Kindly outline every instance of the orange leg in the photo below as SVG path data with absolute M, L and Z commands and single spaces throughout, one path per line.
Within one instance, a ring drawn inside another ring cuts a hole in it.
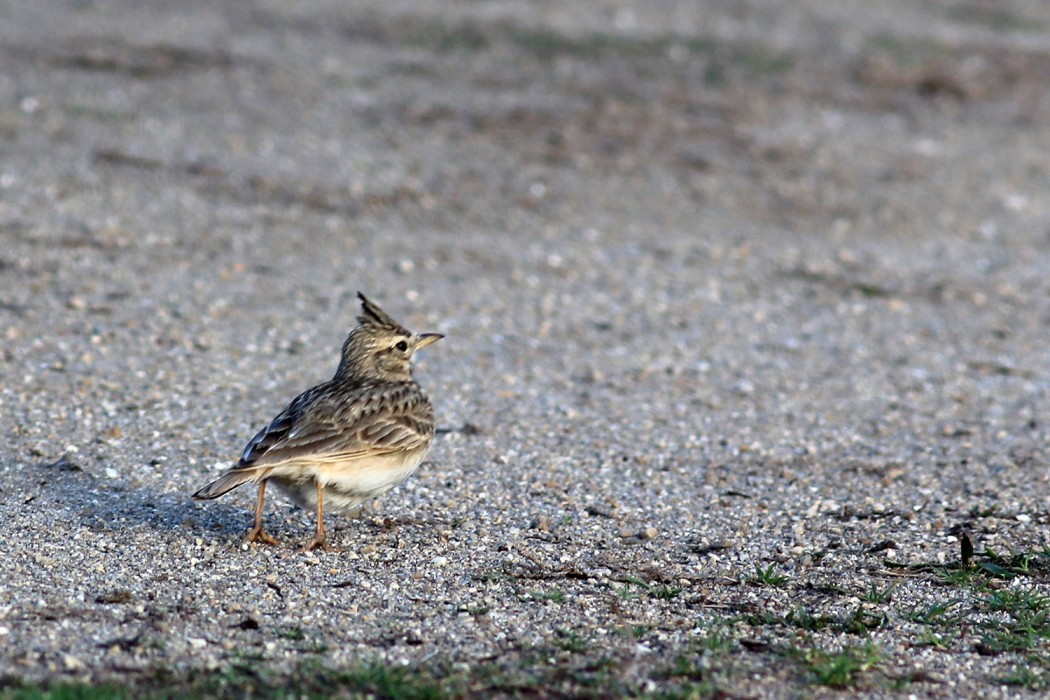
M 265 544 L 272 545 L 278 543 L 275 539 L 264 531 L 262 527 L 262 514 L 264 502 L 264 496 L 267 480 L 264 479 L 259 482 L 254 526 L 248 533 L 245 539 L 245 543 L 250 543 L 259 540 Z
M 303 552 L 310 551 L 316 548 L 325 549 L 326 547 L 325 543 L 326 539 L 323 522 L 323 487 L 320 481 L 315 481 L 317 496 L 317 524 L 314 538 L 304 547 Z

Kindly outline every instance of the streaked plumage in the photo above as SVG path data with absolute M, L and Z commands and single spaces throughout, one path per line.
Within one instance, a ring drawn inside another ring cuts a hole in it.
M 305 507 L 316 503 L 318 516 L 317 533 L 306 549 L 324 545 L 323 505 L 345 511 L 386 492 L 406 479 L 423 460 L 435 430 L 431 403 L 411 375 L 411 357 L 415 351 L 443 337 L 439 334 L 414 334 L 396 322 L 360 293 L 363 314 L 343 345 L 339 366 L 333 378 L 300 394 L 246 445 L 237 465 L 193 495 L 195 499 L 213 499 L 247 482 L 259 484 L 255 527 L 248 533 L 248 541 L 273 542 L 260 525 L 265 485 L 271 480 Z

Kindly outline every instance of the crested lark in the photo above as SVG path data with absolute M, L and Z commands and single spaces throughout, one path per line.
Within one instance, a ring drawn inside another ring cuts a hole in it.
M 384 493 L 402 482 L 421 464 L 434 434 L 432 403 L 411 376 L 412 353 L 444 337 L 436 333 L 412 334 L 359 292 L 363 313 L 344 343 L 339 365 L 333 378 L 300 394 L 247 444 L 237 465 L 192 495 L 195 500 L 216 498 L 247 482 L 258 484 L 254 526 L 245 539 L 273 544 L 275 540 L 262 529 L 262 514 L 266 484 L 272 480 L 303 507 L 317 506 L 316 534 L 304 550 L 325 546 L 323 506 L 345 511 Z

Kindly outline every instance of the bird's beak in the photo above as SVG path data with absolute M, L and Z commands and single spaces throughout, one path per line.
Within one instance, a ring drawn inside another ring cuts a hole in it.
M 416 347 L 415 349 L 417 350 L 433 343 L 443 338 L 445 335 L 438 333 L 423 333 L 417 335 Z

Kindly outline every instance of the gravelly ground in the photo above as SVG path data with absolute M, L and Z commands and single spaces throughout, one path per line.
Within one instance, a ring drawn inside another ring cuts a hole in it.
M 1036 629 L 1027 648 L 995 647 L 988 590 L 1048 592 L 1050 561 L 1042 549 L 1050 519 L 1046 440 L 1050 238 L 1050 5 L 1040 2 L 657 3 L 220 3 L 60 2 L 0 2 L 0 367 L 0 519 L 0 677 L 34 682 L 145 678 L 159 669 L 293 668 L 310 659 L 338 668 L 374 660 L 454 673 L 512 669 L 553 692 L 646 692 L 687 687 L 739 696 L 821 695 L 837 685 L 874 695 L 987 696 L 1037 692 L 1047 677 L 1049 630 Z M 267 517 L 279 547 L 241 547 L 253 494 L 200 504 L 189 500 L 291 396 L 332 373 L 360 288 L 411 327 L 448 335 L 418 362 L 416 376 L 434 398 L 442 431 L 421 471 L 360 518 L 330 517 L 335 551 L 300 554 L 312 517 L 275 498 Z M 815 658 L 862 647 L 879 657 L 840 684 L 822 682 Z M 946 584 L 966 533 L 973 539 L 989 588 Z M 989 550 L 1036 554 L 1028 575 L 995 577 Z M 960 625 L 917 623 L 915 612 L 952 600 Z M 754 581 L 771 564 L 779 586 Z

